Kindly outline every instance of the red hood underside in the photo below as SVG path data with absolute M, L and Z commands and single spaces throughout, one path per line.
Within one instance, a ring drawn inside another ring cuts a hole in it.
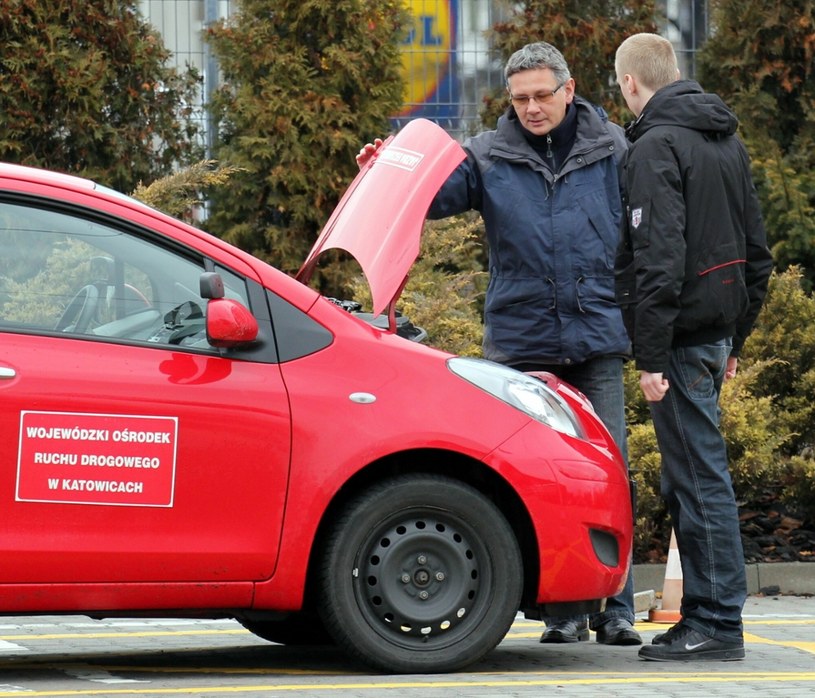
M 329 249 L 341 249 L 352 255 L 360 265 L 370 287 L 372 296 L 372 312 L 377 316 L 396 302 L 406 282 L 409 271 L 419 254 L 422 229 L 429 206 L 444 181 L 466 156 L 461 146 L 436 124 L 424 119 L 413 120 L 397 134 L 388 138 L 353 181 L 325 226 L 297 276 L 300 281 L 307 283 L 321 253 Z

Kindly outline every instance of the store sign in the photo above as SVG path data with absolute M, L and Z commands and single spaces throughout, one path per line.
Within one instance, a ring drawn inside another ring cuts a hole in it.
M 455 75 L 455 61 L 457 14 L 456 0 L 406 0 L 413 19 L 413 23 L 403 43 L 401 56 L 403 73 L 406 83 L 404 105 L 397 117 L 453 117 L 458 115 L 458 93 Z

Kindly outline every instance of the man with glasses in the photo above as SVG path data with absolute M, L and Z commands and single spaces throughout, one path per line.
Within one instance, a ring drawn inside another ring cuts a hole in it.
M 510 104 L 494 129 L 475 135 L 462 144 L 468 156 L 443 185 L 430 208 L 429 218 L 441 218 L 474 209 L 483 217 L 489 249 L 489 282 L 485 303 L 484 357 L 523 371 L 550 371 L 586 394 L 626 458 L 627 454 L 623 386 L 623 363 L 629 352 L 629 342 L 614 295 L 614 260 L 621 220 L 619 165 L 627 145 L 621 127 L 609 122 L 603 109 L 576 95 L 574 82 L 562 53 L 544 41 L 524 46 L 510 57 L 504 69 Z M 630 573 L 624 590 L 608 601 L 604 613 L 571 618 L 549 618 L 540 642 L 575 642 L 589 639 L 589 623 L 599 643 L 638 646 L 642 639 L 634 629 L 633 582 Z M 382 143 L 380 139 L 363 147 L 356 159 L 361 167 Z

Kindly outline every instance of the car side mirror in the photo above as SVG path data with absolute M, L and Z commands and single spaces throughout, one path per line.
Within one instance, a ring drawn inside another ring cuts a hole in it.
M 257 321 L 249 310 L 240 303 L 234 300 L 225 298 L 212 298 L 207 302 L 206 323 L 207 340 L 212 346 L 220 348 L 230 348 L 251 343 L 257 339 L 259 329 Z

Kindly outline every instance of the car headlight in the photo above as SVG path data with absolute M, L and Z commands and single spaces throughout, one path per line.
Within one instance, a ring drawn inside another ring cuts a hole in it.
M 584 438 L 580 423 L 569 405 L 543 382 L 516 370 L 486 360 L 462 357 L 455 357 L 448 360 L 448 366 L 453 373 L 493 396 L 523 412 L 538 421 L 556 430 L 578 438 Z

